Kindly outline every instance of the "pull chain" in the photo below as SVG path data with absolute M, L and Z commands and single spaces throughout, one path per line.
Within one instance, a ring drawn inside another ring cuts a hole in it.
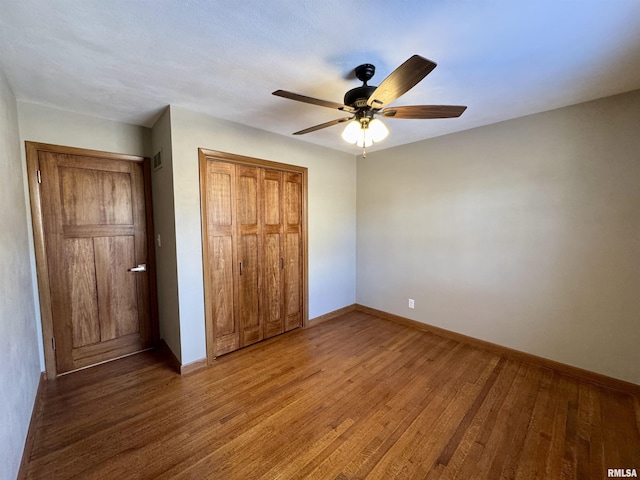
M 366 148 L 363 144 L 363 152 L 362 157 L 365 158 L 366 158 Z

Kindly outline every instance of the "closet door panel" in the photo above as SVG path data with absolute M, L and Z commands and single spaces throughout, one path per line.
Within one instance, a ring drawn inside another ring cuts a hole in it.
M 285 207 L 286 225 L 289 227 L 298 227 L 301 225 L 302 195 L 302 180 L 300 174 L 293 174 L 287 173 L 286 175 L 285 190 Z
M 236 193 L 238 241 L 239 294 L 238 305 L 239 323 L 241 327 L 240 344 L 244 346 L 260 341 L 263 337 L 260 299 L 261 283 L 260 275 L 261 267 L 262 234 L 261 227 L 261 202 L 259 202 L 262 192 L 260 185 L 260 169 L 237 165 L 236 170 Z
M 284 232 L 285 237 L 284 260 L 284 270 L 285 332 L 302 326 L 303 312 L 302 289 L 302 258 L 303 254 L 302 247 L 302 175 L 295 173 L 284 173 Z
M 214 291 L 212 292 L 215 299 L 213 307 L 213 314 L 216 330 L 216 354 L 222 354 L 239 348 L 239 331 L 234 317 L 234 285 L 232 268 L 233 264 L 233 253 L 231 235 L 212 238 L 212 258 L 210 266 Z
M 286 321 L 285 330 L 287 331 L 302 326 L 301 277 L 302 272 L 300 258 L 301 247 L 299 235 L 296 233 L 287 233 L 286 238 L 285 268 L 286 282 L 285 300 L 286 306 Z
M 257 193 L 258 187 L 257 170 L 254 172 L 248 172 L 246 168 L 237 167 L 239 171 L 238 180 L 238 222 L 241 228 L 247 226 L 257 228 L 258 224 L 258 204 Z M 255 173 L 256 177 L 253 176 Z
M 207 162 L 207 189 L 206 194 L 207 216 L 207 269 L 209 273 L 208 294 L 211 299 L 207 306 L 213 326 L 214 355 L 220 355 L 238 349 L 240 345 L 240 332 L 236 316 L 234 299 L 237 285 L 234 280 L 233 269 L 235 262 L 234 242 L 235 238 L 235 206 L 233 200 L 235 192 L 235 166 L 229 163 L 215 162 Z
M 264 324 L 264 337 L 267 338 L 283 333 L 284 329 L 282 311 L 282 263 L 280 234 L 269 234 L 265 236 L 264 261 L 265 268 L 264 295 L 264 302 L 265 306 L 264 315 L 265 319 Z
M 209 209 L 209 226 L 215 230 L 219 227 L 232 227 L 232 201 L 233 167 L 228 164 L 211 164 L 209 170 L 208 181 L 209 189 L 207 193 Z
M 266 170 L 264 173 L 264 222 L 265 226 L 280 226 L 281 220 L 281 190 L 282 176 L 281 172 Z
M 239 255 L 242 264 L 239 277 L 239 322 L 242 327 L 242 346 L 250 345 L 262 339 L 262 330 L 260 320 L 259 289 L 258 260 L 259 261 L 258 247 L 259 243 L 257 235 L 242 235 L 239 247 Z
M 264 337 L 269 338 L 284 332 L 284 317 L 283 313 L 284 303 L 282 298 L 283 292 L 284 248 L 282 238 L 283 225 L 282 221 L 282 173 L 274 170 L 263 170 L 264 206 L 264 247 L 263 251 L 264 265 L 263 295 L 264 301 L 263 317 L 264 321 Z

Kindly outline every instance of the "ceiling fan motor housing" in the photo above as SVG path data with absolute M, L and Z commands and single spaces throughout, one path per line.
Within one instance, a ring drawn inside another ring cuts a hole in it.
M 352 107 L 359 108 L 366 107 L 368 98 L 373 94 L 377 87 L 373 86 L 364 85 L 364 86 L 354 88 L 350 90 L 345 94 L 344 99 L 344 104 Z

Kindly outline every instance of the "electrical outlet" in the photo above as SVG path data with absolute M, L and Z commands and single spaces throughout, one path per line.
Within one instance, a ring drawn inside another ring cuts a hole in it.
M 415 304 L 414 299 L 410 299 L 412 298 L 408 299 L 408 307 L 412 309 L 416 308 L 415 307 Z

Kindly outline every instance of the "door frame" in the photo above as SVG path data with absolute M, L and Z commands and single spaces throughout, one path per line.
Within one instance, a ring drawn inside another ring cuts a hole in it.
M 58 375 L 54 345 L 53 324 L 48 263 L 44 233 L 41 203 L 41 192 L 39 178 L 40 172 L 38 156 L 38 152 L 45 151 L 56 153 L 105 159 L 130 161 L 142 164 L 143 170 L 145 209 L 145 218 L 147 230 L 147 240 L 149 275 L 149 290 L 150 316 L 152 343 L 157 344 L 159 332 L 157 304 L 157 291 L 155 257 L 151 183 L 151 174 L 150 159 L 146 157 L 93 150 L 88 149 L 25 141 L 27 171 L 35 252 L 36 270 L 42 329 L 42 336 L 45 364 L 45 371 L 47 379 L 55 379 Z
M 308 168 L 261 159 L 207 149 L 198 148 L 199 164 L 199 178 L 201 209 L 201 225 L 203 264 L 204 299 L 205 307 L 205 326 L 207 361 L 208 366 L 216 359 L 215 350 L 215 324 L 211 317 L 212 303 L 211 296 L 206 293 L 212 288 L 208 270 L 209 260 L 207 232 L 207 207 L 205 191 L 207 187 L 206 178 L 206 166 L 208 160 L 221 161 L 241 165 L 265 168 L 285 172 L 298 173 L 302 175 L 302 257 L 302 301 L 303 309 L 302 328 L 307 327 L 309 315 L 308 300 Z

